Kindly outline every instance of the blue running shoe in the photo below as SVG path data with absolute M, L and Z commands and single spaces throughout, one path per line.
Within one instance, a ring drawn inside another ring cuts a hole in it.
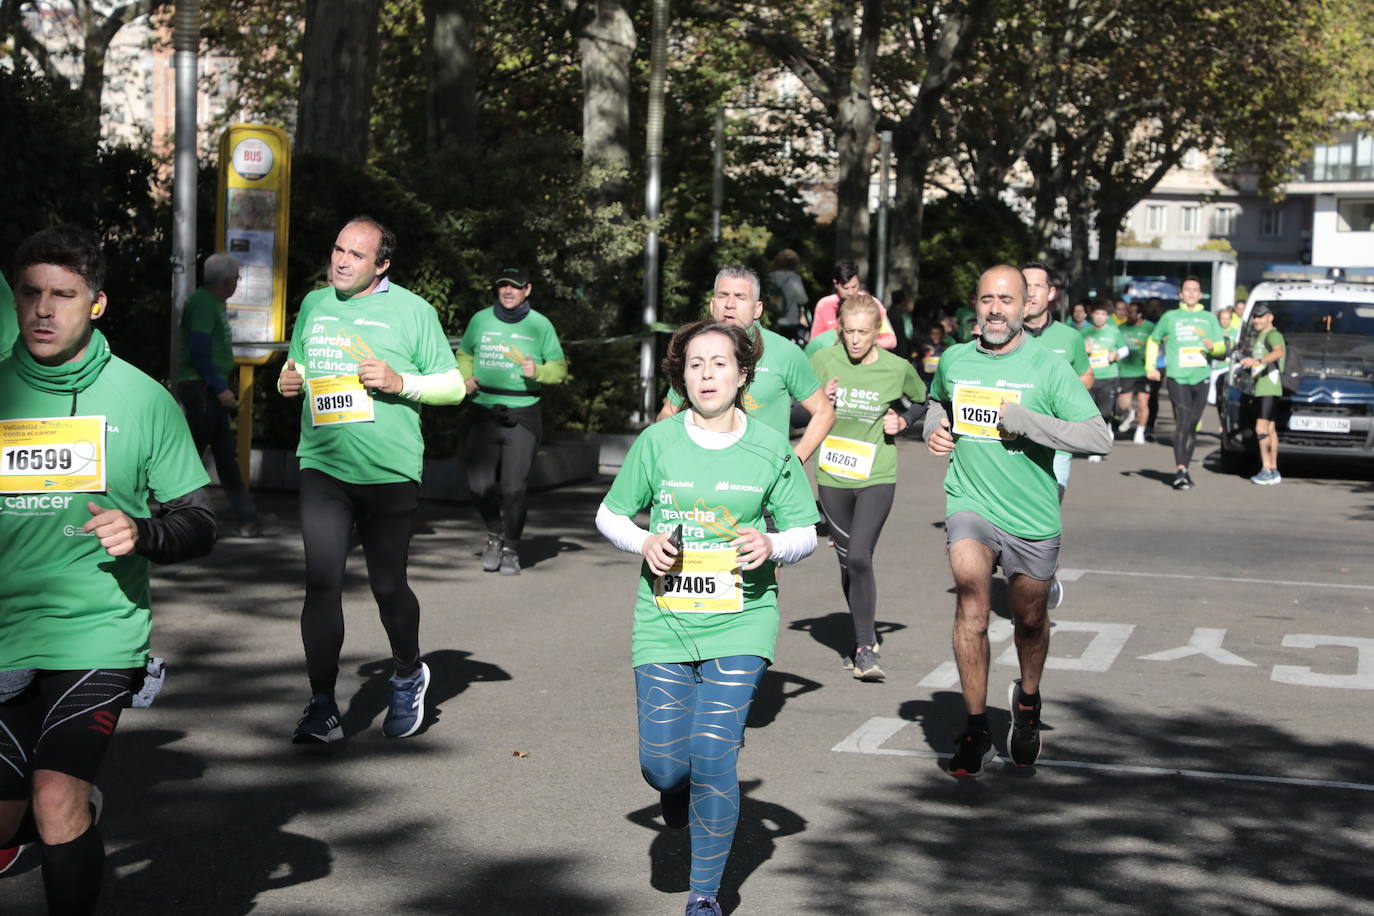
M 383 723 L 383 734 L 387 737 L 396 738 L 412 736 L 420 727 L 425 715 L 424 700 L 430 681 L 430 670 L 426 664 L 421 662 L 419 671 L 411 678 L 402 680 L 393 675 L 389 680 L 393 691 L 390 705 Z
M 292 743 L 300 745 L 327 744 L 342 740 L 344 736 L 338 707 L 332 694 L 314 694 L 310 699 L 303 716 L 299 721 L 292 738 Z
M 722 916 L 722 908 L 715 897 L 692 891 L 689 895 L 685 916 Z

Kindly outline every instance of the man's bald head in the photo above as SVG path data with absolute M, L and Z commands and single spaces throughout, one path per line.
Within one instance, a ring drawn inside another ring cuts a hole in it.
M 1021 270 L 1011 265 L 1001 264 L 988 269 L 979 277 L 976 309 L 981 341 L 986 349 L 1001 350 L 1016 338 L 1021 331 L 1027 296 L 1027 284 Z

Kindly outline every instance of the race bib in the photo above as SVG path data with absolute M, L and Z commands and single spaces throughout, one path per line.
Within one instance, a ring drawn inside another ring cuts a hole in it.
M 668 572 L 659 577 L 655 585 L 655 593 L 659 607 L 674 613 L 737 613 L 743 611 L 743 596 L 738 556 L 733 548 L 708 550 L 686 549 Z
M 1089 364 L 1094 369 L 1104 369 L 1108 367 L 1109 363 L 1109 355 L 1107 350 L 1092 350 L 1089 355 Z
M 818 455 L 818 469 L 838 478 L 857 481 L 867 480 L 870 476 L 877 446 L 872 443 L 831 435 L 824 439 Z
M 939 355 L 927 355 L 922 358 L 923 371 L 927 375 L 934 375 L 938 368 L 940 357 Z
M 974 438 L 1010 440 L 1016 438 L 1015 434 L 1001 432 L 997 428 L 1001 406 L 1004 400 L 1016 403 L 1020 402 L 1020 391 L 969 385 L 956 385 L 954 389 L 953 402 L 954 415 L 952 429 L 955 434 Z
M 320 426 L 374 421 L 374 403 L 356 375 L 342 375 L 316 378 L 308 380 L 312 426 Z
M 102 415 L 55 418 L 15 419 L 0 421 L 0 493 L 101 492 L 106 489 L 106 418 Z
M 1199 347 L 1181 347 L 1179 351 L 1179 368 L 1193 368 L 1204 367 L 1208 364 L 1206 358 L 1203 348 Z

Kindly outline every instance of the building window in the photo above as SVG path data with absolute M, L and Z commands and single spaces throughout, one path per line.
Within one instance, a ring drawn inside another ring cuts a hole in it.
M 1362 134 L 1357 137 L 1355 144 L 1354 169 L 1353 179 L 1358 180 L 1369 180 L 1374 179 L 1374 135 L 1368 134 Z
M 1233 236 L 1236 232 L 1238 209 L 1233 207 L 1219 207 L 1213 211 L 1213 235 L 1221 237 Z
M 1334 142 L 1314 147 L 1310 178 L 1314 181 L 1345 181 L 1374 179 L 1374 135 L 1350 133 L 1344 135 Z
M 1183 206 L 1181 209 L 1181 231 L 1185 234 L 1198 234 L 1200 231 L 1200 212 L 1201 208 L 1197 206 Z
M 1337 230 L 1344 232 L 1367 232 L 1374 231 L 1374 199 L 1339 199 L 1337 205 Z
M 1260 236 L 1268 238 L 1274 238 L 1282 236 L 1283 230 L 1282 210 L 1275 208 L 1266 208 L 1261 212 L 1260 229 Z
M 1166 208 L 1162 205 L 1147 205 L 1145 217 L 1145 228 L 1147 232 L 1156 233 L 1163 233 L 1165 230 L 1165 218 Z

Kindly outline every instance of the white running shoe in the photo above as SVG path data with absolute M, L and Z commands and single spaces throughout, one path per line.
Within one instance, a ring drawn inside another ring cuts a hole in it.
M 1145 431 L 1144 427 L 1137 426 L 1132 441 L 1133 444 L 1145 444 L 1146 441 L 1145 436 Z
M 1062 604 L 1064 592 L 1061 581 L 1056 576 L 1052 581 L 1048 594 L 1047 601 L 1047 610 L 1055 610 Z

